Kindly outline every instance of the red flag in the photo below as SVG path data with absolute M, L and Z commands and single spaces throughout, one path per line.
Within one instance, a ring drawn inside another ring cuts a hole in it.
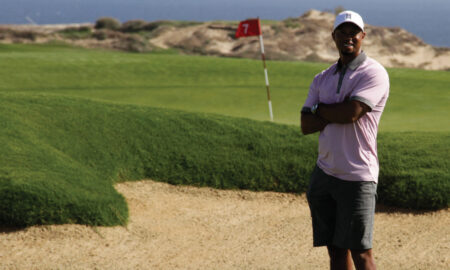
M 261 28 L 259 19 L 248 19 L 250 20 L 241 21 L 235 35 L 236 38 L 251 36 L 256 36 L 261 35 Z

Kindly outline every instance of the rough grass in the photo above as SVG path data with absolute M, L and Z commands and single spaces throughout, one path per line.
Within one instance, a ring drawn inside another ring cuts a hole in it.
M 317 140 L 316 136 L 301 136 L 298 127 L 209 114 L 201 114 L 131 105 L 118 105 L 60 96 L 36 94 L 0 94 L 1 151 L 0 164 L 0 225 L 24 226 L 36 224 L 80 223 L 94 225 L 109 225 L 126 224 L 128 215 L 127 208 L 124 198 L 113 189 L 113 183 L 119 181 L 148 178 L 171 183 L 232 189 L 266 190 L 301 193 L 306 190 L 309 176 L 316 160 Z M 382 170 L 380 180 L 380 201 L 389 205 L 420 209 L 436 209 L 448 207 L 450 190 L 448 155 L 449 136 L 444 134 L 406 133 L 380 135 L 380 154 L 382 158 Z
M 186 184 L 224 188 L 239 188 L 259 190 L 302 191 L 306 181 L 289 181 L 295 175 L 306 175 L 311 168 L 315 148 L 294 146 L 304 144 L 314 144 L 314 138 L 300 140 L 298 131 L 288 126 L 210 115 L 189 114 L 184 112 L 133 106 L 107 104 L 65 97 L 40 95 L 1 94 L 0 117 L 3 124 L 0 134 L 1 141 L 0 200 L 0 224 L 13 225 L 22 225 L 62 223 L 78 223 L 98 225 L 122 224 L 126 222 L 127 210 L 124 200 L 111 186 L 115 181 L 149 178 L 176 184 Z
M 413 209 L 435 209 L 448 207 L 450 204 L 450 164 L 449 160 L 450 154 L 450 134 L 447 132 L 400 132 L 398 133 L 381 133 L 378 140 L 380 165 L 379 185 L 378 190 L 380 202 L 390 205 Z

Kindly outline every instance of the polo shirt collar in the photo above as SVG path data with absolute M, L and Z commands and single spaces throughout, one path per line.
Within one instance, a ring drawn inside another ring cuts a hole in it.
M 354 71 L 355 70 L 367 59 L 367 57 L 363 50 L 357 57 L 350 62 L 347 66 L 343 66 L 340 60 L 341 59 L 339 59 L 337 64 L 335 73 L 336 73 L 342 69 L 344 68 L 346 69 L 348 68 Z

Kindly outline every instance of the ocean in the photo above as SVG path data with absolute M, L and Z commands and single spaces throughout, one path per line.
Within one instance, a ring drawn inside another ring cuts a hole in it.
M 416 35 L 431 45 L 443 47 L 450 47 L 450 0 L 344 0 L 340 1 L 326 0 L 246 0 L 191 0 L 82 0 L 0 0 L 0 24 L 53 24 L 95 22 L 99 17 L 105 16 L 114 17 L 123 22 L 132 19 L 143 19 L 148 21 L 161 20 L 178 20 L 201 21 L 224 20 L 241 20 L 251 17 L 258 17 L 262 19 L 281 20 L 291 17 L 297 17 L 311 9 L 333 11 L 338 7 L 353 10 L 361 14 L 367 24 L 391 27 L 401 27 Z

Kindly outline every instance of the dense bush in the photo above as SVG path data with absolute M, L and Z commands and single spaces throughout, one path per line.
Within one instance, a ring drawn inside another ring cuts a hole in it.
M 87 26 L 81 26 L 79 27 L 69 27 L 59 31 L 58 33 L 65 37 L 65 38 L 76 39 L 80 39 L 90 37 L 92 33 L 92 31 L 91 27 Z
M 300 26 L 299 19 L 297 18 L 288 18 L 284 20 L 283 19 L 284 26 L 290 28 L 299 28 Z
M 110 17 L 102 17 L 97 20 L 95 25 L 95 29 L 103 29 L 118 30 L 121 26 L 121 25 L 120 21 L 114 18 Z
M 121 27 L 121 31 L 126 32 L 139 32 L 145 30 L 146 27 L 148 23 L 146 21 L 142 20 L 129 20 L 131 21 L 124 22 Z
M 3 39 L 7 37 L 12 38 L 14 42 L 15 41 L 23 39 L 26 39 L 31 41 L 35 41 L 41 34 L 40 34 L 37 32 L 30 30 L 19 30 L 7 29 L 2 31 L 0 40 L 1 39 Z
M 106 29 L 101 29 L 96 31 L 91 35 L 95 38 L 99 40 L 112 39 L 118 39 L 119 41 L 126 38 L 129 35 L 116 31 L 114 31 Z
M 154 30 L 160 26 L 161 25 L 160 22 L 156 21 L 157 22 L 150 22 L 145 25 L 144 28 L 145 31 L 150 31 L 150 32 Z
M 130 52 L 145 52 L 149 49 L 148 46 L 148 42 L 143 38 L 137 35 L 127 35 L 127 36 L 120 39 L 114 43 L 113 47 L 117 49 L 124 50 Z
M 108 38 L 108 32 L 104 30 L 101 30 L 94 32 L 92 36 L 98 40 L 104 40 Z

